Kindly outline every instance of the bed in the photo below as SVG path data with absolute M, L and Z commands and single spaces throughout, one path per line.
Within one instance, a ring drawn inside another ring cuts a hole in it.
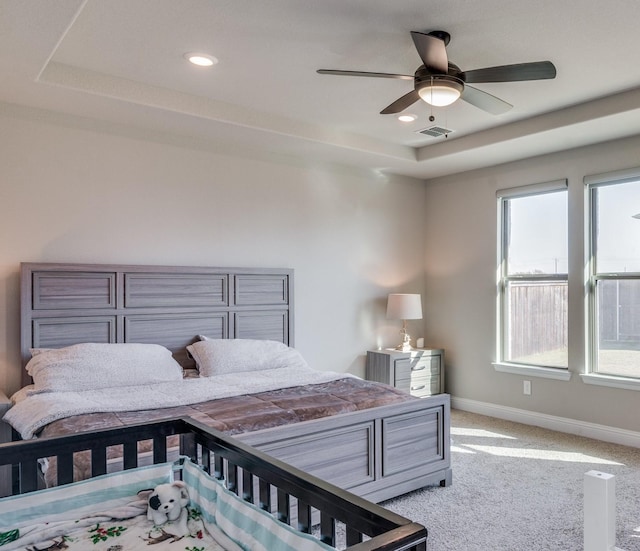
M 217 395 L 216 409 L 209 415 L 207 406 L 173 404 L 150 407 L 137 406 L 128 412 L 111 412 L 108 419 L 97 420 L 90 411 L 74 418 L 66 428 L 58 426 L 56 418 L 38 435 L 58 436 L 83 429 L 93 431 L 179 415 L 193 417 L 285 462 L 373 502 L 380 502 L 431 484 L 451 484 L 449 437 L 449 396 L 444 394 L 418 399 L 385 385 L 329 372 L 317 372 L 306 382 L 282 389 L 270 383 L 233 396 Z M 262 341 L 281 344 L 289 349 L 294 345 L 293 271 L 286 269 L 234 269 L 226 268 L 120 265 L 44 264 L 25 263 L 21 268 L 21 347 L 24 366 L 32 359 L 32 351 L 67 348 L 82 344 L 135 344 L 165 347 L 185 372 L 185 380 L 173 386 L 190 386 L 190 379 L 204 379 L 195 372 L 196 362 L 186 349 L 200 345 L 202 335 L 213 341 Z M 269 369 L 221 375 L 242 388 L 254 380 L 269 379 Z M 49 411 L 61 407 L 60 393 L 41 397 Z M 234 413 L 222 423 L 230 401 L 241 401 Z M 25 384 L 31 383 L 31 376 L 25 371 Z M 22 430 L 23 437 L 33 435 Z
M 19 474 L 14 487 L 16 495 L 0 499 L 0 549 L 99 549 L 120 550 L 141 549 L 153 544 L 153 549 L 218 550 L 328 551 L 337 547 L 351 551 L 398 550 L 426 551 L 426 529 L 421 526 L 271 457 L 216 430 L 190 419 L 177 418 L 168 420 L 55 438 L 44 438 L 0 445 L 0 465 L 11 465 Z M 187 530 L 177 533 L 170 523 L 157 526 L 146 516 L 148 492 L 159 484 L 171 483 L 176 477 L 182 480 L 190 498 Z M 38 459 L 56 456 L 58 487 L 37 491 L 39 474 Z M 73 483 L 73 454 L 88 449 L 94 459 L 91 479 Z M 124 471 L 106 474 L 107 449 L 111 446 L 124 446 Z M 153 465 L 138 466 L 138 442 L 153 441 Z M 167 439 L 177 435 L 180 440 L 180 461 L 175 464 L 167 461 Z M 320 518 L 314 529 L 313 514 Z M 292 506 L 296 510 L 295 522 L 291 514 Z

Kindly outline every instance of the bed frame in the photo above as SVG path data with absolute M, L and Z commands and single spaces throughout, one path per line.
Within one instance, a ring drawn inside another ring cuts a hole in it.
M 288 269 L 238 269 L 201 267 L 62 264 L 26 264 L 21 266 L 21 347 L 23 364 L 31 358 L 29 348 L 56 348 L 83 342 L 131 342 L 160 344 L 172 350 L 177 361 L 187 369 L 194 366 L 184 349 L 201 334 L 216 338 L 247 338 L 276 340 L 294 346 L 293 271 Z M 238 435 L 238 439 L 338 486 L 374 502 L 380 502 L 428 485 L 451 483 L 450 442 L 450 404 L 448 394 L 440 395 Z M 25 370 L 25 383 L 30 382 Z
M 57 475 L 59 484 L 71 483 L 73 476 L 73 453 L 91 449 L 92 459 L 92 477 L 107 473 L 107 446 L 123 445 L 125 470 L 138 467 L 137 443 L 149 439 L 153 441 L 153 463 L 167 462 L 167 436 L 180 434 L 181 452 L 217 478 L 225 481 L 227 487 L 237 495 L 271 513 L 281 521 L 290 524 L 302 532 L 311 533 L 329 545 L 346 544 L 349 551 L 398 551 L 403 550 L 426 551 L 427 530 L 422 526 L 286 464 L 217 431 L 188 418 L 178 418 L 170 420 L 55 438 L 47 438 L 0 445 L 0 465 L 12 465 L 19 474 L 14 490 L 17 495 L 38 489 L 38 458 L 57 456 Z M 312 528 L 312 513 L 320 512 L 319 534 Z M 297 511 L 296 522 L 292 520 L 292 506 Z

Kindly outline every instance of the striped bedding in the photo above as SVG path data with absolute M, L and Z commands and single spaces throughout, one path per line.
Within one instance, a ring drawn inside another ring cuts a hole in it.
M 114 473 L 58 487 L 0 499 L 0 551 L 23 549 L 35 550 L 52 549 L 111 551 L 135 551 L 146 549 L 189 551 L 329 551 L 333 548 L 276 520 L 273 516 L 238 497 L 190 461 L 183 459 L 177 463 L 166 463 Z M 170 523 L 155 527 L 152 521 L 147 519 L 147 496 L 156 485 L 173 481 L 177 469 L 187 486 L 190 498 L 188 527 L 189 533 L 182 537 L 172 536 Z

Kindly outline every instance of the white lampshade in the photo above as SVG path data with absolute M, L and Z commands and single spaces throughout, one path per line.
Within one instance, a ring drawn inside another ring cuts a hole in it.
M 421 294 L 388 294 L 387 313 L 387 318 L 390 319 L 404 320 L 415 319 L 422 319 Z

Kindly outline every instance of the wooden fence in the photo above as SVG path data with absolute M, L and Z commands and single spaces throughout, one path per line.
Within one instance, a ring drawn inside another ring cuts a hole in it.
M 568 309 L 568 291 L 566 282 L 544 282 L 539 283 L 525 282 L 514 282 L 510 284 L 509 303 L 509 351 L 507 358 L 512 359 L 551 351 L 567 347 Z M 598 336 L 600 349 L 640 349 L 640 280 L 599 280 L 598 285 Z
M 513 359 L 559 349 L 566 348 L 568 341 L 567 333 L 568 295 L 567 282 L 512 282 L 510 286 L 509 301 L 509 337 L 507 341 L 510 348 L 507 358 Z
M 601 348 L 640 348 L 640 281 L 619 279 L 620 280 L 599 280 L 598 285 L 598 305 L 599 341 Z

